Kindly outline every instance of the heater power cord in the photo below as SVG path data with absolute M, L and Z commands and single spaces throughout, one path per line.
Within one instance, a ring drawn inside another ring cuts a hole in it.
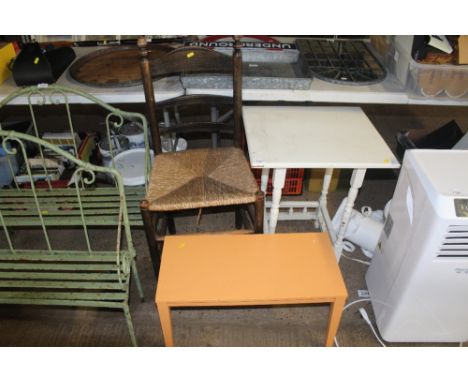
M 348 241 L 344 241 L 343 244 L 343 252 L 347 252 L 352 253 L 354 252 L 356 248 L 355 245 Z M 350 260 L 369 266 L 371 262 L 362 260 L 352 257 L 348 256 L 344 253 L 342 253 L 341 256 L 349 260 Z
M 374 327 L 368 316 L 367 312 L 366 312 L 365 308 L 362 307 L 358 309 L 360 313 L 365 322 L 369 325 L 374 335 L 378 341 L 381 345 L 381 346 L 386 347 L 385 343 L 381 340 Z
M 384 343 L 380 338 L 377 333 L 369 318 L 365 309 L 361 307 L 359 311 L 362 317 L 369 326 L 370 326 L 373 333 L 376 338 L 381 345 L 381 346 L 386 347 Z M 343 311 L 343 312 L 351 306 L 358 303 L 369 301 L 372 299 L 368 298 L 363 298 L 351 302 L 344 306 Z M 337 337 L 335 335 L 334 339 L 334 343 L 336 347 L 339 347 L 339 344 L 337 340 Z

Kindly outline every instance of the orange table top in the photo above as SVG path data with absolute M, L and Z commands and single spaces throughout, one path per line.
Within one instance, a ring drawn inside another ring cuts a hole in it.
M 156 297 L 156 302 L 168 303 L 172 306 L 219 305 L 282 303 L 305 303 L 313 301 L 331 302 L 337 297 L 347 297 L 347 291 L 327 233 L 290 233 L 270 235 L 183 235 L 166 236 L 163 252 Z

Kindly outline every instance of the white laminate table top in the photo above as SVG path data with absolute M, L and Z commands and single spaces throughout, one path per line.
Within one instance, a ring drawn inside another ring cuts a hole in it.
M 251 164 L 255 168 L 348 168 L 355 169 L 359 168 L 370 169 L 398 168 L 400 165 L 390 149 L 360 107 L 310 106 L 243 106 L 243 117 Z

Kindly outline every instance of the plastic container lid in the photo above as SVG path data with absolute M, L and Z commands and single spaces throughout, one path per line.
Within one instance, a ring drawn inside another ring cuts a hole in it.
M 129 122 L 131 123 L 124 124 L 119 130 L 119 134 L 120 134 L 126 137 L 129 141 L 132 148 L 136 145 L 141 145 L 145 143 L 144 138 L 144 130 L 141 124 L 140 124 L 136 122 Z
M 115 156 L 114 161 L 116 170 L 118 170 L 122 176 L 123 180 L 123 184 L 126 186 L 136 186 L 145 184 L 145 149 L 133 149 L 122 152 Z M 152 149 L 150 152 L 152 161 L 154 157 Z

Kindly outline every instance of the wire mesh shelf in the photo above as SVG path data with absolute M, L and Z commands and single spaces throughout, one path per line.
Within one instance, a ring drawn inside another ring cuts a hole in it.
M 383 81 L 386 76 L 386 72 L 384 68 L 375 57 L 363 41 L 333 39 L 335 40 L 323 39 L 296 39 L 296 45 L 314 76 L 325 81 L 339 84 L 360 85 L 365 85 L 374 84 Z

